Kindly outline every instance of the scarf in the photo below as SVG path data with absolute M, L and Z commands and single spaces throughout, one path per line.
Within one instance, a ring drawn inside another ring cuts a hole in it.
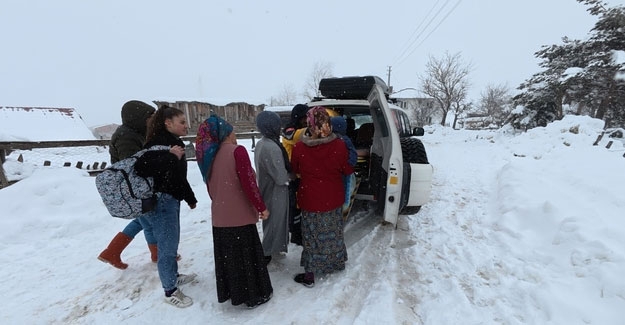
M 214 114 L 211 114 L 211 116 L 201 123 L 198 129 L 195 146 L 196 150 L 196 159 L 205 183 L 209 181 L 212 164 L 220 145 L 227 136 L 233 131 L 233 127 L 228 122 Z
M 281 121 L 279 116 L 277 113 L 270 111 L 262 111 L 257 115 L 256 120 L 256 126 L 260 133 L 266 138 L 270 140 L 276 144 L 281 150 L 284 161 L 284 166 L 288 173 L 291 173 L 291 168 L 289 158 L 287 153 L 284 147 L 280 141 L 280 135 Z

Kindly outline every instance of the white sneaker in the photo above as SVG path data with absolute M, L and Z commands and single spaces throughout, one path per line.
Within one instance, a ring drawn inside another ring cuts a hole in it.
M 192 273 L 188 275 L 182 274 L 178 274 L 177 279 L 176 286 L 179 286 L 193 282 L 197 276 L 197 274 L 193 273 Z
M 174 291 L 170 297 L 165 297 L 165 302 L 177 307 L 182 308 L 188 307 L 192 305 L 193 303 L 192 299 L 189 297 L 183 294 L 183 292 L 178 288 Z

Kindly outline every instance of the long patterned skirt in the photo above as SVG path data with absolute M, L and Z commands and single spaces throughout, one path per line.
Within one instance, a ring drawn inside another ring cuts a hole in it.
M 302 210 L 302 226 L 303 248 L 300 265 L 303 266 L 306 272 L 312 272 L 316 274 L 326 274 L 345 269 L 345 263 L 348 259 L 346 247 L 344 241 L 343 226 L 342 207 L 328 212 L 311 212 Z
M 237 227 L 213 227 L 215 270 L 218 302 L 222 303 L 230 299 L 233 306 L 270 297 L 273 291 L 269 275 L 264 260 L 263 248 L 255 224 Z

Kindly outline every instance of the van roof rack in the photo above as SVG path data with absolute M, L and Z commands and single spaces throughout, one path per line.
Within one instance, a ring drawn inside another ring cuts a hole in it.
M 326 78 L 320 80 L 319 87 L 319 91 L 325 98 L 344 99 L 366 99 L 374 85 L 379 85 L 383 88 L 386 98 L 388 98 L 390 94 L 390 89 L 380 77 L 374 76 L 348 76 L 350 77 Z

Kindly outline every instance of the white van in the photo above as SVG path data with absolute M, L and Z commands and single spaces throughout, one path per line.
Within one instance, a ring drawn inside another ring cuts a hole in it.
M 412 129 L 407 115 L 403 109 L 390 103 L 388 88 L 381 78 L 373 76 L 357 77 L 327 78 L 321 80 L 319 87 L 322 97 L 316 98 L 307 104 L 310 107 L 320 106 L 333 110 L 339 115 L 345 117 L 348 129 L 347 134 L 351 139 L 358 151 L 358 162 L 356 168 L 356 177 L 358 186 L 356 190 L 355 199 L 375 202 L 376 212 L 382 215 L 385 221 L 396 224 L 398 215 L 408 215 L 417 213 L 422 205 L 428 201 L 430 196 L 433 168 L 429 163 L 424 145 L 416 136 L 423 135 L 423 128 Z

